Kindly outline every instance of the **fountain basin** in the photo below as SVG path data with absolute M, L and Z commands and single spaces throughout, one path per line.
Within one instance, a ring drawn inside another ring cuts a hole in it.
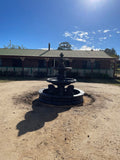
M 44 103 L 49 104 L 60 106 L 69 105 L 74 105 L 81 104 L 82 106 L 83 102 L 83 99 L 84 91 L 78 89 L 74 89 L 74 94 L 72 95 L 67 95 L 67 94 L 62 96 L 56 95 L 55 95 L 48 93 L 48 89 L 43 89 L 39 90 L 39 100 Z

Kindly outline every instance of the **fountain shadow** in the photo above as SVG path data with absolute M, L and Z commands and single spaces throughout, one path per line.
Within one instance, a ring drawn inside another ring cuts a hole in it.
M 44 127 L 45 122 L 48 122 L 53 120 L 57 118 L 58 117 L 58 113 L 67 111 L 71 108 L 69 107 L 55 107 L 55 106 L 53 107 L 46 104 L 41 103 L 38 98 L 32 102 L 32 108 L 33 110 L 26 113 L 25 116 L 25 120 L 22 121 L 17 124 L 16 128 L 19 130 L 18 135 L 19 136 L 26 134 L 27 132 L 31 132 L 39 129 L 43 127 Z

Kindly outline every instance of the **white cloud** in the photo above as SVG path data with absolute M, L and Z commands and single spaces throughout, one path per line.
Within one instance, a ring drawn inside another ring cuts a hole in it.
M 110 37 L 112 37 L 111 33 L 109 36 Z
M 96 34 L 97 33 L 93 31 L 92 34 Z
M 48 50 L 48 48 L 39 48 L 42 50 Z
M 88 34 L 88 32 L 78 31 L 73 32 L 69 33 L 71 32 L 65 32 L 64 35 L 65 37 L 69 37 L 74 40 L 78 41 L 83 42 L 85 43 L 87 38 L 88 39 L 89 39 Z
M 83 46 L 79 48 L 74 45 L 72 45 L 72 49 L 75 50 L 90 50 L 94 48 L 94 45 L 93 47 L 89 47 L 85 45 L 83 45 Z
M 105 40 L 108 38 L 106 37 L 100 37 L 99 39 L 100 41 Z
M 86 40 L 84 39 L 78 38 L 74 39 L 77 41 L 86 42 Z
M 65 32 L 64 35 L 66 37 L 71 37 L 71 33 L 67 32 Z
M 79 49 L 82 50 L 92 50 L 93 49 L 95 51 L 101 50 L 99 48 L 95 48 L 94 46 L 91 47 L 84 45 Z
M 94 46 L 91 47 L 84 45 L 79 49 L 82 50 L 89 50 L 94 49 Z
M 79 50 L 81 49 L 75 46 L 76 45 L 71 45 L 73 50 Z
M 120 34 L 120 31 L 115 32 L 118 34 Z
M 100 49 L 101 48 L 96 48 L 93 46 L 89 47 L 91 46 L 84 45 L 79 48 L 74 45 L 72 45 L 72 49 L 75 50 L 86 50 L 91 51 L 89 50 L 99 51 Z
M 83 37 L 88 35 L 88 32 L 78 31 L 74 31 L 76 32 L 72 32 L 73 36 L 79 36 L 80 38 L 84 38 Z
M 106 33 L 110 31 L 111 30 L 104 30 L 103 33 Z
M 71 33 L 74 35 L 76 35 L 80 33 L 82 31 L 76 31 Z
M 103 42 L 104 41 L 108 39 L 112 39 L 115 35 L 114 35 L 115 33 L 119 35 L 120 34 L 120 30 L 119 28 L 105 29 L 92 30 L 91 32 L 83 31 L 79 30 L 76 26 L 76 30 L 69 32 L 68 31 L 64 33 L 64 36 L 67 38 L 69 38 L 80 43 L 81 42 L 82 44 L 83 42 L 85 46 L 86 45 L 90 46 L 95 44 L 98 43 L 98 44 Z
M 98 30 L 98 32 L 101 32 L 103 30 Z
M 48 48 L 37 48 L 43 50 L 48 50 Z M 53 50 L 53 48 L 50 48 L 50 50 Z

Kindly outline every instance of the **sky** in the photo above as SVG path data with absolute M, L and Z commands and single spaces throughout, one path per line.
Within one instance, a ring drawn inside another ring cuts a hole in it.
M 4 48 L 4 45 L 9 45 L 11 39 L 12 44 L 17 45 L 22 45 L 28 49 L 45 49 L 48 47 L 48 43 L 51 43 L 51 49 L 57 49 L 60 42 L 68 42 L 72 45 L 72 49 L 77 50 L 81 49 L 84 50 L 88 50 L 92 49 L 96 50 L 108 48 L 114 48 L 119 56 L 120 54 L 120 0 L 0 0 L 0 48 Z

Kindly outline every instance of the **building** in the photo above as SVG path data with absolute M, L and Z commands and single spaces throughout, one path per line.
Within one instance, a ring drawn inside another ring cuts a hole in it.
M 74 75 L 76 75 L 80 77 L 88 77 L 90 76 L 101 77 L 101 75 L 109 77 L 114 77 L 115 74 L 116 58 L 111 57 L 108 55 L 103 51 L 96 51 L 92 50 L 90 51 L 86 51 L 78 50 L 80 51 L 73 50 L 69 51 L 65 50 L 50 50 L 50 45 L 48 49 L 49 50 L 29 49 L 7 49 L 1 48 L 0 51 L 0 75 L 2 76 L 6 75 L 9 76 L 22 76 L 20 75 L 29 76 L 36 76 L 40 77 L 45 76 L 53 76 L 56 74 L 56 70 L 53 69 L 58 66 L 59 56 L 61 52 L 64 54 L 65 62 L 66 66 L 68 66 L 72 67 L 72 71 Z

